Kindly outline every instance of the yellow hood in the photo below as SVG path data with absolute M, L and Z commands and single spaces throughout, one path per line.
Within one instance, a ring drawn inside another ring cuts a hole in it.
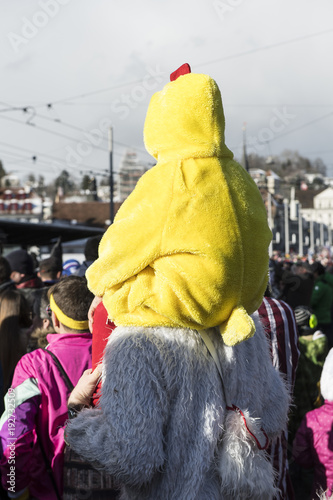
M 207 75 L 189 74 L 181 76 L 152 97 L 147 114 L 144 133 L 146 148 L 159 162 L 141 178 L 135 189 L 120 208 L 114 222 L 105 233 L 99 246 L 99 258 L 89 268 L 86 274 L 90 290 L 96 295 L 101 296 L 110 317 L 117 325 L 187 327 L 198 329 L 219 326 L 226 345 L 233 345 L 254 334 L 254 325 L 250 316 L 261 304 L 268 277 L 268 247 L 271 237 L 264 205 L 257 187 L 245 170 L 233 160 L 233 156 L 224 143 L 224 117 L 220 93 L 216 83 Z

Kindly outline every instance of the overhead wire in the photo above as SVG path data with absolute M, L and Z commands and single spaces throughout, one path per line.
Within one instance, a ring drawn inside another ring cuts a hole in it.
M 45 116 L 35 112 L 32 118 L 36 118 L 38 117 L 45 120 L 68 127 L 69 128 L 82 133 L 89 133 L 89 131 L 77 126 L 65 122 L 59 118 L 53 118 Z M 73 141 L 77 140 L 77 139 L 45 128 L 35 124 L 30 121 L 28 124 L 35 127 L 40 130 L 69 139 Z M 143 153 L 148 154 L 147 151 L 140 148 L 131 146 L 125 143 L 113 140 L 114 144 L 116 144 L 129 149 Z M 26 106 L 22 107 L 14 107 L 11 109 L 7 108 L 8 112 L 10 110 L 14 111 L 21 110 L 26 112 L 30 109 L 34 110 L 34 106 Z M 4 119 L 22 124 L 27 124 L 27 122 L 23 122 L 17 119 L 10 117 L 4 117 L 0 116 L 0 119 Z M 108 151 L 108 149 L 100 147 L 91 143 L 88 143 L 95 149 L 99 149 L 103 151 Z M 107 141 L 107 137 L 103 137 L 102 140 Z M 119 154 L 118 152 L 114 154 Z
M 202 67 L 222 61 L 230 60 L 259 52 L 276 48 L 285 45 L 299 42 L 308 39 L 328 34 L 333 32 L 333 28 L 305 35 L 291 39 L 269 44 L 249 50 L 221 57 L 195 65 L 198 67 Z M 30 109 L 45 107 L 52 107 L 56 104 L 64 104 L 77 99 L 85 98 L 89 96 L 96 95 L 142 82 L 142 79 L 137 79 L 130 82 L 114 85 L 93 91 L 82 93 L 63 99 L 59 99 L 46 104 L 20 107 L 7 105 L 9 104 L 2 102 L 0 103 L 8 107 L 4 109 L 0 109 L 0 113 L 2 112 L 22 110 L 26 112 Z M 293 129 L 281 133 L 270 140 L 276 140 L 284 136 L 302 129 L 320 120 L 332 115 L 332 112 Z M 75 142 L 78 139 L 53 131 L 30 122 L 28 125 L 33 126 L 37 129 Z M 49 120 L 63 125 L 78 131 L 87 132 L 80 128 L 57 119 L 53 119 L 39 114 L 40 118 Z M 22 124 L 28 124 L 11 117 L 0 116 L 0 118 L 5 119 Z M 106 149 L 90 143 L 92 148 L 106 152 Z M 147 152 L 130 146 L 130 149 L 137 150 L 145 153 Z M 119 145 L 129 147 L 126 144 L 118 142 Z M 37 116 L 36 112 L 33 118 Z
M 61 158 L 57 157 L 44 153 L 36 153 L 36 151 L 16 146 L 0 141 L 0 152 L 1 150 L 1 145 L 9 148 L 16 149 L 26 152 L 30 153 L 34 156 L 30 157 L 26 157 L 27 161 L 31 160 L 35 161 L 43 161 L 45 164 L 45 160 L 39 158 L 44 157 L 48 158 L 53 161 L 63 165 L 63 166 L 69 168 L 65 160 Z M 95 166 L 83 164 L 78 164 L 74 169 L 83 169 L 89 171 L 97 170 Z M 50 162 L 47 163 L 50 164 Z M 71 166 L 73 168 L 75 167 Z
M 278 42 L 255 48 L 250 50 L 228 55 L 212 60 L 197 64 L 196 67 L 201 67 L 209 65 L 218 62 L 233 59 L 252 54 L 258 52 L 267 50 L 292 43 L 296 43 L 300 41 L 324 35 L 333 32 L 333 28 L 322 31 L 305 35 L 291 39 Z M 124 84 L 115 85 L 108 87 L 76 95 L 67 98 L 56 100 L 58 101 L 52 101 L 52 104 L 56 104 L 63 103 L 67 101 L 72 101 L 80 98 L 84 98 L 88 96 L 95 95 L 119 88 L 136 84 L 142 82 L 142 79 L 139 79 L 132 82 L 128 82 Z

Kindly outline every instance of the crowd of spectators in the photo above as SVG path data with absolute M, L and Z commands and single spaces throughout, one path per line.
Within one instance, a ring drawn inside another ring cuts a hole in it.
M 63 463 L 61 459 L 65 446 L 62 428 L 67 418 L 67 400 L 71 390 L 62 385 L 62 394 L 56 394 L 53 382 L 59 390 L 58 364 L 48 355 L 42 353 L 55 351 L 74 386 L 86 368 L 91 368 L 91 335 L 88 328 L 88 310 L 93 297 L 87 288 L 84 272 L 97 257 L 99 239 L 93 238 L 86 246 L 86 261 L 73 266 L 73 262 L 63 264 L 61 254 L 54 253 L 39 262 L 36 269 L 32 256 L 25 250 L 16 250 L 0 258 L 0 411 L 2 415 L 1 426 L 5 421 L 4 396 L 10 394 L 11 388 L 25 390 L 16 407 L 16 422 L 25 422 L 17 438 L 16 452 L 19 456 L 16 482 L 19 492 L 12 493 L 3 477 L 2 482 L 1 498 L 62 498 L 63 480 L 61 474 Z M 311 499 L 317 491 L 325 491 L 331 487 L 332 475 L 332 430 L 333 426 L 332 403 L 332 391 L 327 389 L 332 383 L 332 352 L 327 356 L 333 345 L 333 265 L 324 265 L 318 261 L 278 259 L 270 259 L 270 283 L 258 313 L 270 342 L 273 365 L 285 376 L 292 400 L 288 426 L 278 440 L 272 443 L 269 453 L 276 472 L 281 499 Z M 10 448 L 0 428 L 2 457 L 0 463 L 3 476 L 8 467 Z M 41 372 L 52 373 L 42 391 L 33 387 L 41 376 Z M 102 354 L 107 338 L 105 308 L 103 308 L 102 345 L 100 349 Z M 37 459 L 33 452 L 35 440 L 40 440 L 42 452 Z M 29 461 L 35 467 L 36 459 L 43 463 L 38 472 L 30 473 Z M 327 365 L 324 391 L 320 386 L 325 359 Z M 320 431 L 320 418 L 325 418 L 325 433 Z M 109 489 L 110 498 L 117 498 L 117 491 Z M 45 418 L 48 422 L 48 432 L 41 431 L 45 426 Z M 72 306 L 68 309 L 68 298 L 72 297 Z M 60 334 L 63 345 L 56 341 Z M 76 339 L 75 350 L 70 348 Z M 51 477 L 46 471 L 51 468 Z

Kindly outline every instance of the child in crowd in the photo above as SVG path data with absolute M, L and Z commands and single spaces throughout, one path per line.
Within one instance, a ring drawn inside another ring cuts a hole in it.
M 317 492 L 323 489 L 326 493 L 326 498 L 332 498 L 333 490 L 333 349 L 331 349 L 325 361 L 320 381 L 321 393 L 325 401 L 323 406 L 307 413 L 302 422 L 297 432 L 293 445 L 293 457 L 298 464 L 307 469 L 314 468 L 314 478 L 311 499 L 317 498 Z
M 0 466 L 3 486 L 7 491 L 10 498 L 29 498 L 29 494 L 34 498 L 40 500 L 56 500 L 61 497 L 63 484 L 63 452 L 65 445 L 63 435 L 63 426 L 67 418 L 67 401 L 70 391 L 69 385 L 75 385 L 85 370 L 91 367 L 91 349 L 92 337 L 89 331 L 87 315 L 93 296 L 88 289 L 84 277 L 70 276 L 62 279 L 50 288 L 48 294 L 53 324 L 56 333 L 47 337 L 49 344 L 46 349 L 37 349 L 23 356 L 16 366 L 12 384 L 6 397 L 6 409 L 0 421 L 0 451 L 2 455 Z M 15 481 L 9 482 L 13 453 L 15 457 Z
M 145 141 L 147 149 L 157 160 L 157 164 L 145 174 L 117 213 L 115 221 L 105 233 L 99 246 L 99 257 L 86 272 L 89 287 L 96 296 L 89 314 L 91 318 L 101 300 L 116 327 L 109 338 L 103 359 L 101 398 L 96 408 L 85 408 L 75 414 L 66 427 L 66 439 L 75 452 L 107 472 L 121 483 L 121 500 L 154 500 L 159 499 L 200 500 L 272 498 L 276 492 L 273 467 L 265 451 L 270 439 L 280 435 L 286 424 L 289 397 L 279 373 L 273 367 L 265 334 L 258 318 L 250 316 L 261 304 L 268 277 L 268 248 L 271 237 L 264 206 L 257 187 L 245 170 L 233 160 L 233 155 L 224 143 L 224 118 L 220 92 L 216 84 L 208 75 L 192 74 L 186 63 L 171 75 L 171 82 L 152 97 L 145 123 Z M 88 374 L 88 400 L 71 395 L 68 406 L 86 404 L 94 390 L 95 372 Z
M 294 403 L 289 421 L 290 445 L 294 437 L 297 429 L 306 413 L 314 409 L 318 406 L 317 401 L 319 393 L 318 386 L 320 379 L 323 365 L 328 352 L 328 345 L 327 338 L 317 326 L 317 319 L 310 308 L 305 306 L 299 306 L 294 309 L 299 336 L 299 341 L 300 357 L 297 369 L 294 393 Z

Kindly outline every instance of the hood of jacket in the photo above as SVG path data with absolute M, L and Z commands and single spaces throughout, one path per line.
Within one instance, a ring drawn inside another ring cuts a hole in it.
M 176 81 L 168 83 L 163 90 L 154 94 L 151 100 L 146 117 L 144 131 L 144 140 L 147 151 L 158 161 L 164 161 L 194 158 L 222 157 L 232 159 L 234 154 L 226 147 L 224 138 L 225 128 L 225 120 L 220 91 L 215 81 L 207 75 L 199 74 L 190 74 L 179 77 Z

